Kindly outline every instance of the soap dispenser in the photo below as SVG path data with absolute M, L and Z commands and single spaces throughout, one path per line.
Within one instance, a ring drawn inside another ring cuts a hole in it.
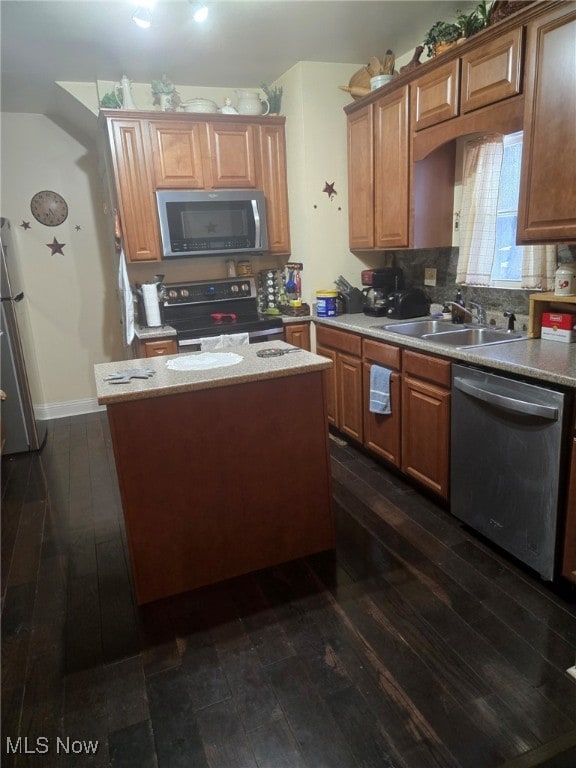
M 463 310 L 464 306 L 464 302 L 461 290 L 459 287 L 456 292 L 455 300 L 452 306 L 452 322 L 456 324 L 464 324 L 465 314 Z

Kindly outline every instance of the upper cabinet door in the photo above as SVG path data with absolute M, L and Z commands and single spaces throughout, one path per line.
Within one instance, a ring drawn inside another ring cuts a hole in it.
M 256 177 L 255 144 L 255 135 L 258 127 L 253 124 L 239 123 L 227 123 L 221 124 L 208 124 L 209 150 L 209 163 L 211 171 L 211 188 L 256 188 L 257 184 Z
M 462 72 L 460 112 L 464 114 L 517 94 L 521 92 L 521 60 L 523 27 L 518 27 L 470 51 L 462 56 L 461 63 Z
M 412 84 L 412 104 L 413 128 L 417 131 L 453 118 L 458 115 L 459 83 L 459 60 L 455 59 L 419 77 Z
M 573 160 L 576 156 L 576 69 L 574 59 L 576 47 L 576 5 L 572 2 L 561 6 L 528 24 L 527 35 L 525 75 L 525 107 L 523 151 L 519 202 L 517 243 L 554 243 L 564 241 L 576 241 L 576 189 Z
M 271 123 L 259 125 L 260 171 L 260 178 L 259 185 L 265 194 L 267 210 L 268 232 L 268 251 L 275 254 L 290 254 L 291 245 L 290 238 L 288 192 L 287 188 L 285 134 L 284 124 L 280 125 Z
M 374 193 L 373 112 L 372 105 L 368 105 L 362 109 L 348 116 L 348 170 L 349 246 L 351 250 L 369 249 L 374 247 Z
M 409 210 L 410 206 L 409 189 L 409 91 L 407 85 L 376 101 L 374 108 L 374 167 L 375 248 L 380 249 L 399 247 L 407 247 L 409 243 Z
M 128 261 L 135 262 L 157 261 L 161 259 L 160 246 L 152 173 L 148 160 L 149 156 L 148 139 L 143 121 L 118 118 L 114 118 L 107 121 L 112 161 L 114 171 L 125 251 Z
M 156 188 L 183 188 L 202 189 L 205 185 L 205 179 L 203 167 L 203 157 L 207 143 L 207 130 L 206 123 L 180 122 L 155 120 L 150 122 L 150 132 Z

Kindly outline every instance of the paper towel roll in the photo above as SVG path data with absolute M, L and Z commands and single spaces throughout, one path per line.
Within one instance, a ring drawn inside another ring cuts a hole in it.
M 157 284 L 143 284 L 142 289 L 147 327 L 154 327 L 162 325 L 161 321 L 158 296 Z

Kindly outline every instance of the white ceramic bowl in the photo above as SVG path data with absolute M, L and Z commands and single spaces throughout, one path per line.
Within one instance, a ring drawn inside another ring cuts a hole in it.
M 182 106 L 186 112 L 205 113 L 216 113 L 218 110 L 216 103 L 208 99 L 200 98 L 195 98 L 183 103 Z
M 372 77 L 370 80 L 370 87 L 372 91 L 377 89 L 388 83 L 393 79 L 393 75 L 389 74 L 382 74 Z

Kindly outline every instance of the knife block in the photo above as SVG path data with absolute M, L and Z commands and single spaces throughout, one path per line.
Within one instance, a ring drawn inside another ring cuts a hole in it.
M 340 294 L 344 305 L 344 312 L 347 314 L 361 313 L 362 312 L 366 302 L 366 298 L 362 291 L 357 288 L 353 288 L 348 295 Z

